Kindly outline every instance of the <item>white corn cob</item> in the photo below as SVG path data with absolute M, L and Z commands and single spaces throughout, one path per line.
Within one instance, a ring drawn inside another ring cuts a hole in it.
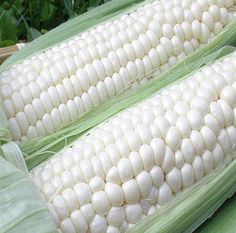
M 187 0 L 183 1 L 165 0 L 148 3 L 129 14 L 124 15 L 115 20 L 104 23 L 65 42 L 59 44 L 45 51 L 35 55 L 17 64 L 0 74 L 0 95 L 9 123 L 12 136 L 14 141 L 22 141 L 40 136 L 44 136 L 55 131 L 61 126 L 73 120 L 88 110 L 94 105 L 104 102 L 109 98 L 120 93 L 139 78 L 149 78 L 154 71 L 162 71 L 171 66 L 222 31 L 233 16 L 231 8 L 234 4 L 233 0 L 209 1 L 199 1 Z
M 63 233 L 89 232 L 93 233 L 112 232 L 123 232 L 143 218 L 155 212 L 169 201 L 178 193 L 189 187 L 220 166 L 227 166 L 233 159 L 231 152 L 235 150 L 236 134 L 236 52 L 227 58 L 203 69 L 183 80 L 166 88 L 159 93 L 135 106 L 124 111 L 102 124 L 89 134 L 77 141 L 70 147 L 48 161 L 45 166 L 40 166 L 32 171 L 32 176 L 46 201 L 56 225 Z

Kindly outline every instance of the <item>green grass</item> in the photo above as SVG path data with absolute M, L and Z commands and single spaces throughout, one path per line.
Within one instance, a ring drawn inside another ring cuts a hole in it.
M 110 0 L 4 0 L 0 2 L 0 47 L 3 47 L 15 44 L 19 41 L 28 42 L 34 39 L 62 23 L 95 7 L 99 5 Z

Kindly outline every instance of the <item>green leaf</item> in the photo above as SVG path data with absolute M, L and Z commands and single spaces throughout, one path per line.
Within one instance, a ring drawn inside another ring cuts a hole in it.
M 28 174 L 24 173 L 2 158 L 0 156 L 0 224 L 0 232 L 3 233 L 59 233 L 56 228 L 50 215 L 49 211 L 45 202 L 42 198 L 38 189 Z
M 31 28 L 27 28 L 27 40 L 30 41 L 34 40 L 35 39 L 41 35 L 41 34 L 37 29 L 30 27 Z
M 102 0 L 89 0 L 89 7 L 96 7 L 101 4 Z
M 14 16 L 10 14 L 10 12 L 5 10 L 1 8 L 0 9 L 0 30 L 2 33 L 2 40 L 12 40 L 16 42 L 17 40 L 17 31 L 16 20 Z
M 35 0 L 30 0 L 27 5 L 29 6 L 25 9 L 28 9 L 29 11 L 29 18 L 27 19 L 28 23 L 31 27 L 38 28 L 40 28 L 40 17 L 41 1 Z
M 15 41 L 11 40 L 2 40 L 4 41 L 0 41 L 0 47 L 5 47 L 10 46 L 15 44 Z M 0 37 L 1 37 L 1 36 L 0 35 Z
M 208 220 L 198 229 L 197 229 L 195 233 L 235 233 L 236 231 L 236 193 L 235 195 L 225 202 L 216 212 L 212 217 Z
M 15 8 L 18 9 L 22 8 L 23 6 L 24 0 L 15 0 L 14 3 Z
M 52 3 L 48 1 L 44 1 L 43 5 L 42 3 L 41 12 L 41 19 L 39 19 L 43 22 L 46 21 L 50 21 L 52 18 L 56 10 L 56 8 Z
M 1 7 L 6 10 L 9 10 L 10 8 L 10 3 L 6 1 L 5 0 L 2 4 L 1 2 Z
M 73 8 L 72 1 L 70 0 L 63 0 L 64 5 L 70 18 L 71 18 L 75 16 L 74 10 L 73 12 Z

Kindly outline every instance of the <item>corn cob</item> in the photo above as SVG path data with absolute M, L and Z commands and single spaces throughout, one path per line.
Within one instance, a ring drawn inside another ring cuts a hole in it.
M 233 158 L 231 153 L 235 150 L 236 132 L 236 93 L 236 52 L 221 61 L 206 67 L 183 80 L 164 89 L 159 93 L 135 106 L 124 111 L 100 125 L 91 132 L 51 159 L 45 165 L 35 168 L 32 172 L 32 178 L 38 186 L 46 202 L 57 227 L 64 233 L 87 232 L 123 232 L 138 222 L 143 218 L 155 212 L 181 192 L 201 180 L 215 169 L 230 164 Z
M 25 141 L 54 132 L 63 125 L 67 124 L 94 106 L 104 102 L 109 98 L 122 92 L 139 78 L 145 79 L 150 77 L 154 71 L 162 71 L 175 64 L 180 60 L 221 32 L 233 17 L 231 9 L 234 5 L 233 0 L 217 1 L 195 1 L 191 0 L 181 1 L 174 1 L 155 1 L 148 3 L 129 14 L 124 15 L 117 19 L 100 25 L 92 29 L 25 60 L 0 74 L 0 95 L 8 120 L 12 136 L 14 141 Z

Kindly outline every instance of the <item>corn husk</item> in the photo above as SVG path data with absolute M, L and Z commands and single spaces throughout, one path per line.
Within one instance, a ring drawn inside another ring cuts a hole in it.
M 14 166 L 10 163 L 0 157 L 0 232 L 3 233 L 59 233 L 55 226 L 48 210 L 46 204 L 40 195 L 40 193 L 28 174 L 21 171 Z
M 234 194 L 231 198 L 226 201 L 214 214 L 195 231 L 197 233 L 220 233 L 222 232 L 227 233 L 231 233 L 236 231 L 236 223 L 235 225 L 236 219 L 236 194 Z

